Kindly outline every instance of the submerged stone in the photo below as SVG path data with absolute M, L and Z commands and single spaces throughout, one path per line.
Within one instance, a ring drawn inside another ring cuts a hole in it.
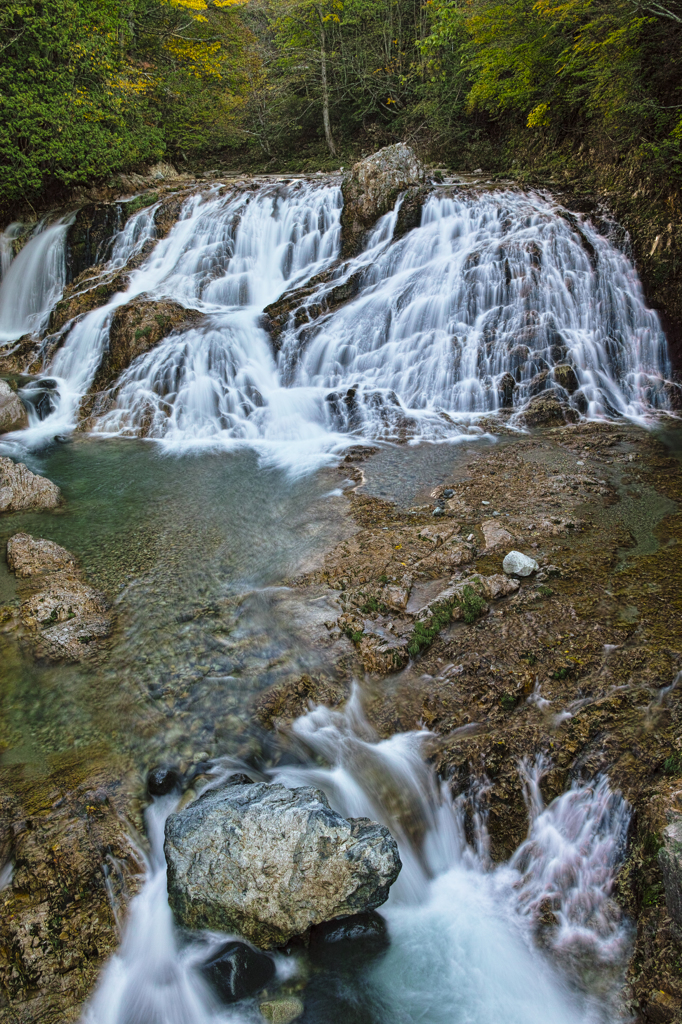
M 232 1003 L 262 991 L 274 977 L 276 972 L 273 960 L 265 954 L 254 949 L 245 943 L 237 941 L 231 941 L 223 945 L 201 969 L 202 973 L 225 1003 Z
M 31 472 L 24 463 L 15 463 L 9 458 L 0 457 L 0 512 L 12 512 L 55 508 L 61 502 L 61 491 L 52 481 Z
M 147 777 L 147 791 L 150 796 L 163 796 L 168 794 L 181 788 L 181 777 L 177 769 L 172 766 L 164 765 L 159 765 L 150 770 Z

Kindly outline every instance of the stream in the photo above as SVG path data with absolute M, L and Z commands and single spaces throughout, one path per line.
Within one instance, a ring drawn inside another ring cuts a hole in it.
M 314 707 L 292 724 L 288 738 L 296 757 L 259 759 L 250 710 L 254 696 L 295 674 L 332 671 L 339 655 L 324 624 L 339 613 L 329 587 L 296 589 L 291 579 L 320 567 L 327 551 L 357 531 L 347 511 L 351 493 L 369 494 L 404 508 L 429 502 L 433 487 L 455 477 L 466 457 L 525 437 L 522 409 L 559 367 L 573 369 L 575 387 L 557 372 L 555 393 L 577 419 L 617 418 L 642 427 L 669 410 L 667 342 L 627 255 L 588 220 L 566 213 L 549 194 L 437 188 L 423 206 L 420 226 L 396 238 L 400 202 L 376 224 L 359 256 L 340 261 L 342 196 L 337 182 L 288 179 L 241 189 L 215 183 L 193 191 L 166 237 L 157 238 L 156 203 L 132 214 L 112 240 L 102 273 L 129 269 L 122 289 L 72 323 L 56 346 L 45 333 L 41 377 L 54 383 L 48 412 L 31 404 L 31 382 L 19 380 L 31 421 L 25 430 L 0 437 L 0 451 L 57 483 L 66 499 L 55 513 L 18 512 L 0 519 L 0 544 L 20 530 L 56 541 L 77 556 L 90 583 L 113 603 L 117 627 L 98 661 L 79 665 L 35 663 L 1 633 L 2 767 L 21 765 L 38 780 L 55 754 L 97 748 L 129 779 L 135 800 L 152 765 L 172 762 L 183 772 L 210 758 L 209 787 L 238 771 L 289 786 L 313 785 L 345 816 L 366 816 L 385 823 L 399 842 L 403 870 L 381 912 L 391 941 L 385 950 L 354 960 L 317 964 L 298 948 L 272 954 L 279 983 L 303 993 L 303 1024 L 595 1024 L 629 1019 L 619 998 L 634 928 L 612 899 L 632 810 L 603 774 L 577 782 L 545 806 L 539 783 L 550 767 L 541 754 L 518 765 L 528 816 L 528 837 L 505 863 L 491 861 L 485 805 L 475 785 L 456 798 L 429 763 L 434 736 L 426 728 L 379 738 L 365 718 L 359 686 L 343 711 Z M 255 1024 L 262 1019 L 255 998 L 222 1006 L 197 970 L 221 937 L 188 935 L 176 929 L 166 897 L 163 822 L 178 804 L 179 793 L 148 801 L 138 851 L 147 868 L 144 885 L 130 906 L 119 950 L 106 965 L 81 1017 L 84 1024 Z M 67 217 L 41 222 L 15 258 L 16 224 L 0 236 L 0 344 L 8 349 L 28 332 L 43 333 L 66 285 Z M 202 315 L 196 325 L 173 332 L 124 368 L 86 435 L 79 427 L 79 408 L 107 354 L 115 310 L 139 299 L 176 302 Z M 263 319 L 265 308 L 296 288 L 301 294 L 274 346 Z M 345 475 L 341 458 L 351 444 L 375 449 L 360 481 Z M 17 580 L 1 562 L 0 606 L 17 600 Z M 537 927 L 538 914 L 546 904 L 559 924 L 548 939 Z M 640 539 L 643 553 L 656 550 L 648 504 Z M 645 494 L 659 520 L 675 506 Z M 351 298 L 338 304 L 331 292 L 347 284 Z M 418 838 L 404 826 L 404 815 L 419 823 Z

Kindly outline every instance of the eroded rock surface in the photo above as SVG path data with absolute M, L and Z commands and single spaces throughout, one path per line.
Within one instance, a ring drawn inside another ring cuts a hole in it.
M 7 563 L 20 581 L 19 594 L 21 601 L 17 615 L 4 611 L 5 628 L 15 628 L 20 631 L 24 643 L 37 658 L 53 661 L 64 660 L 78 662 L 96 652 L 99 642 L 109 635 L 111 628 L 111 616 L 107 600 L 103 594 L 88 585 L 84 580 L 75 558 L 70 552 L 53 542 L 24 533 L 19 533 L 10 538 L 7 544 Z
M 28 425 L 28 418 L 26 410 L 18 396 L 5 381 L 0 380 L 0 434 L 21 429 Z
M 288 789 L 278 784 L 237 784 L 208 792 L 181 812 L 168 817 L 165 834 L 169 902 L 178 922 L 185 927 L 238 932 L 261 948 L 276 947 L 320 922 L 374 908 L 384 903 L 401 867 L 397 844 L 386 828 L 365 818 L 346 820 L 332 810 L 323 793 L 310 788 Z
M 144 867 L 127 833 L 120 782 L 89 751 L 86 757 L 56 757 L 48 775 L 36 781 L 18 765 L 0 768 L 0 869 L 11 864 L 9 883 L 0 890 L 0 1020 L 13 1024 L 70 1024 L 80 1018 L 83 1001 L 88 996 L 107 957 L 115 951 L 119 941 L 116 916 L 122 923 L 128 902 L 139 889 Z
M 29 510 L 52 509 L 58 506 L 62 498 L 60 490 L 52 481 L 33 473 L 22 463 L 14 463 L 10 458 L 0 457 L 0 512 L 13 512 Z
M 418 186 L 423 183 L 425 175 L 424 169 L 413 150 L 403 142 L 383 148 L 371 156 L 355 164 L 344 180 L 342 186 L 344 205 L 342 216 L 343 244 L 344 255 L 354 255 L 360 248 L 367 231 L 375 224 L 378 218 L 392 209 L 400 193 L 413 186 Z

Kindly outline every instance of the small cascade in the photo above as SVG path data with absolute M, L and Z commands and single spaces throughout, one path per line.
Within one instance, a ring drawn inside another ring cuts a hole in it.
M 498 1024 L 599 1024 L 621 1019 L 617 998 L 630 948 L 630 932 L 610 894 L 624 847 L 630 809 L 604 778 L 572 788 L 544 808 L 538 782 L 546 764 L 541 758 L 533 769 L 524 768 L 530 818 L 528 837 L 508 863 L 494 866 L 489 859 L 484 796 L 480 788 L 453 800 L 446 785 L 439 782 L 422 756 L 429 733 L 405 733 L 380 742 L 364 718 L 356 692 L 344 713 L 320 707 L 293 723 L 292 740 L 318 763 L 273 769 L 268 777 L 289 786 L 313 786 L 324 790 L 334 808 L 347 817 L 366 816 L 386 823 L 399 843 L 403 870 L 381 912 L 388 925 L 390 947 L 383 956 L 358 970 L 349 987 L 336 991 L 333 975 L 303 990 L 307 1024 L 366 1022 L 370 1024 Z M 158 799 L 146 812 L 152 853 L 147 881 L 131 906 L 122 947 L 107 967 L 83 1020 L 88 1024 L 217 1024 L 221 1021 L 247 1022 L 259 1020 L 254 1000 L 245 1000 L 230 1008 L 218 1006 L 197 970 L 221 936 L 187 937 L 183 944 L 176 935 L 167 901 L 162 848 L 164 819 L 177 803 L 178 796 Z M 212 786 L 246 766 L 226 761 L 216 767 Z M 287 961 L 289 974 L 297 968 Z
M 44 328 L 50 311 L 62 294 L 66 279 L 65 242 L 69 221 L 64 219 L 54 224 L 40 223 L 15 259 L 11 260 L 11 240 L 17 227 L 11 224 L 5 233 L 2 249 L 3 272 L 0 281 L 0 346 L 16 340 L 26 333 L 38 332 Z

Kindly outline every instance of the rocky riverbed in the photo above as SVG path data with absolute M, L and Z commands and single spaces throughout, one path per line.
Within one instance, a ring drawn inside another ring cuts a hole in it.
M 682 769 L 682 707 L 677 683 L 682 669 L 679 555 L 681 474 L 676 429 L 660 435 L 623 423 L 580 423 L 523 436 L 503 432 L 496 445 L 470 445 L 443 458 L 412 487 L 412 504 L 380 497 L 389 450 L 351 449 L 326 485 L 340 484 L 346 524 L 338 540 L 324 543 L 314 565 L 281 581 L 299 608 L 325 607 L 308 638 L 315 655 L 305 672 L 283 662 L 279 680 L 243 693 L 242 745 L 228 749 L 260 768 L 306 754 L 289 731 L 292 722 L 315 702 L 343 708 L 355 679 L 360 681 L 366 715 L 380 736 L 426 726 L 430 731 L 429 758 L 455 794 L 467 791 L 474 779 L 484 781 L 492 857 L 504 861 L 525 837 L 528 822 L 518 763 L 542 753 L 547 761 L 541 787 L 547 802 L 573 782 L 606 774 L 634 808 L 625 861 L 618 877 L 616 899 L 637 928 L 624 999 L 641 1020 L 675 1021 L 682 996 L 677 977 L 679 874 L 671 829 L 682 809 L 676 801 Z M 2 1020 L 73 1020 L 103 961 L 117 943 L 117 923 L 139 885 L 141 866 L 135 837 L 142 829 L 145 762 L 141 746 L 128 747 L 123 757 L 92 748 L 51 758 L 48 774 L 13 767 L 11 743 L 3 754 L 3 858 L 5 865 L 0 972 L 7 1005 Z M 187 705 L 185 678 L 165 682 L 163 702 L 171 717 L 154 720 L 158 752 L 173 756 L 173 717 Z M 191 764 L 211 762 L 227 751 L 222 731 L 202 733 L 202 748 L 175 759 L 180 772 L 202 787 Z M 540 567 L 526 577 L 505 574 L 502 561 L 512 548 L 530 557 Z M 398 807 L 398 826 L 418 841 L 420 824 Z M 539 935 L 558 926 L 548 905 L 538 920 Z M 419 460 L 419 451 L 405 450 L 398 463 L 406 474 Z M 146 734 L 144 701 L 136 728 Z

